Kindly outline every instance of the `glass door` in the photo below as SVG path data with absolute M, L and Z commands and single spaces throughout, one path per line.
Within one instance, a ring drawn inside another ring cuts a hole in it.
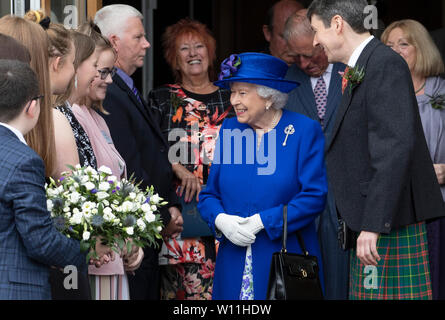
M 3 16 L 12 14 L 12 5 L 13 1 L 11 0 L 9 1 L 0 1 L 0 17 L 4 17 Z

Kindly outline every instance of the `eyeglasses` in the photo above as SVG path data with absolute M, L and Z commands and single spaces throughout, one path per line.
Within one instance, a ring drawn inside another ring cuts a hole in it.
M 44 95 L 40 95 L 35 97 L 31 99 L 30 100 L 28 106 L 26 109 L 26 113 L 28 112 L 31 105 L 33 101 L 38 101 L 44 98 Z
M 411 45 L 410 43 L 406 42 L 400 42 L 396 44 L 390 43 L 387 44 L 390 48 L 396 51 L 399 50 L 399 51 L 403 51 L 410 47 Z
M 117 69 L 113 67 L 112 69 L 106 68 L 99 70 L 98 71 L 100 75 L 101 80 L 106 80 L 109 74 L 112 78 L 116 73 Z

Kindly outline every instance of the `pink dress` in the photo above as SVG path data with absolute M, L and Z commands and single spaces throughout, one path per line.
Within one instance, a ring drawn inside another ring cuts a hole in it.
M 85 106 L 80 106 L 74 103 L 72 110 L 75 116 L 88 135 L 96 158 L 98 167 L 107 166 L 118 179 L 126 178 L 126 167 L 125 162 L 114 146 L 109 129 L 104 119 L 94 110 Z M 120 300 L 128 298 L 128 283 L 125 273 L 122 258 L 117 255 L 115 260 L 99 268 L 90 265 L 88 273 L 94 276 L 112 276 L 110 277 L 95 277 L 96 286 L 92 283 L 93 294 L 92 296 L 99 300 L 105 299 Z

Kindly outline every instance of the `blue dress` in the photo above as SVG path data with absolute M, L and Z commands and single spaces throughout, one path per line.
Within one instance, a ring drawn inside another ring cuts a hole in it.
M 198 208 L 202 216 L 216 236 L 215 223 L 216 215 L 223 213 L 247 217 L 259 213 L 265 228 L 256 235 L 256 240 L 252 247 L 252 264 L 254 299 L 265 300 L 272 254 L 280 250 L 283 224 L 283 206 L 288 203 L 288 252 L 301 253 L 295 231 L 300 230 L 309 253 L 318 257 L 320 268 L 320 277 L 323 286 L 323 271 L 320 250 L 314 221 L 325 207 L 327 188 L 326 172 L 324 162 L 324 137 L 320 125 L 316 122 L 302 115 L 289 111 L 283 110 L 283 116 L 275 129 L 264 135 L 260 147 L 256 148 L 256 132 L 249 126 L 238 122 L 236 118 L 225 120 L 221 128 L 215 154 L 206 189 L 201 192 Z M 238 300 L 240 295 L 246 258 L 246 248 L 236 246 L 223 236 L 218 238 L 220 244 L 216 261 L 213 294 L 213 300 Z M 295 133 L 287 135 L 284 131 L 292 124 Z

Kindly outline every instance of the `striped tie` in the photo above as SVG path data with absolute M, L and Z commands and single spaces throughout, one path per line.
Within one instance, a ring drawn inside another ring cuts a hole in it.
M 143 105 L 142 99 L 138 90 L 135 85 L 134 87 L 133 85 L 132 93 L 133 91 L 133 93 L 141 104 Z

